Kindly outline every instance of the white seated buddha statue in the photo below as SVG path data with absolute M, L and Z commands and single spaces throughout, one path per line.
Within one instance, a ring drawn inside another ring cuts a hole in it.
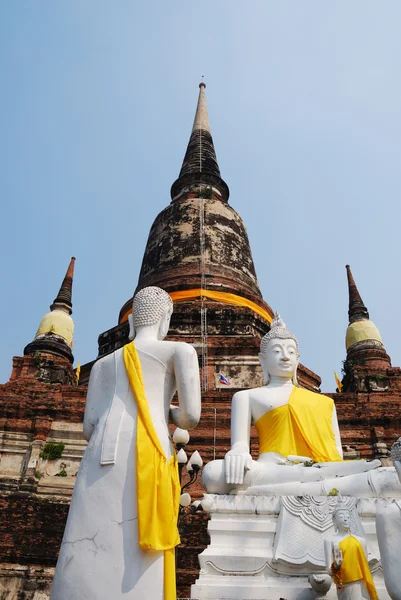
M 299 361 L 298 342 L 294 335 L 289 331 L 277 313 L 269 331 L 261 341 L 259 359 L 263 369 L 266 386 L 239 391 L 233 396 L 231 420 L 231 449 L 222 460 L 211 461 L 204 467 L 202 479 L 207 492 L 220 494 L 235 493 L 270 495 L 327 495 L 335 488 L 344 496 L 361 496 L 401 495 L 401 486 L 393 468 L 380 468 L 380 461 L 344 461 L 336 411 L 333 400 L 327 396 L 298 387 L 296 379 L 296 372 Z M 250 455 L 250 427 L 253 422 L 259 437 L 259 457 L 255 462 Z
M 179 543 L 177 525 L 180 491 L 176 456 L 172 445 L 168 427 L 169 420 L 181 428 L 190 429 L 198 424 L 201 409 L 198 361 L 196 352 L 190 344 L 162 340 L 168 332 L 173 303 L 166 291 L 153 286 L 142 289 L 134 298 L 130 337 L 136 340 L 98 360 L 91 370 L 83 427 L 84 434 L 89 443 L 79 468 L 52 588 L 51 600 L 172 600 L 176 597 L 175 586 L 174 546 Z M 177 391 L 179 406 L 169 404 Z

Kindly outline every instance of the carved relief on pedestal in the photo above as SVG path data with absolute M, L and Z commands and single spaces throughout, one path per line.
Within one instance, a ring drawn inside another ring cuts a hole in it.
M 324 540 L 335 534 L 332 515 L 338 501 L 338 496 L 319 497 L 313 496 L 255 496 L 243 494 L 233 495 L 206 494 L 201 504 L 211 517 L 208 528 L 211 540 L 207 549 L 199 555 L 201 569 L 199 578 L 192 588 L 192 597 L 198 600 L 217 597 L 253 600 L 267 599 L 283 597 L 292 600 L 300 598 L 322 598 L 330 591 L 331 577 L 327 574 L 325 557 Z M 383 588 L 374 523 L 377 499 L 358 500 L 351 497 L 344 497 L 343 502 L 350 512 L 350 531 L 353 535 L 366 538 L 369 564 L 384 600 L 387 596 L 383 592 Z
M 282 561 L 299 565 L 307 563 L 320 567 L 324 566 L 325 562 L 323 542 L 329 531 L 334 531 L 332 519 L 332 514 L 337 501 L 337 497 L 315 497 L 307 496 L 282 496 L 281 501 L 281 510 L 278 522 L 273 555 L 275 561 Z M 351 512 L 351 531 L 356 535 L 363 535 L 363 529 L 356 510 L 356 499 L 348 497 L 343 500 Z

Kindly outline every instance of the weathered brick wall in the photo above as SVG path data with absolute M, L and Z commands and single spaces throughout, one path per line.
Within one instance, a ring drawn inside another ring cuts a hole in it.
M 177 597 L 182 598 L 186 598 L 190 597 L 190 587 L 195 581 L 199 574 L 199 570 L 198 555 L 205 549 L 209 542 L 209 537 L 207 531 L 208 518 L 206 513 L 199 512 L 182 519 L 180 527 L 181 544 L 178 548 L 177 553 Z
M 12 375 L 9 382 L 0 386 L 0 598 L 10 600 L 30 600 L 40 592 L 43 599 L 49 591 L 68 512 L 74 477 L 51 477 L 46 473 L 56 461 L 43 461 L 39 455 L 47 440 L 59 441 L 58 435 L 65 438 L 65 460 L 68 465 L 79 461 L 85 446 L 80 432 L 85 407 L 86 389 L 75 386 L 43 382 L 43 378 L 52 378 L 48 368 L 54 369 L 55 376 L 72 380 L 73 371 L 68 361 L 46 357 L 40 361 L 34 356 L 14 357 Z
M 54 421 L 65 421 L 75 423 L 82 423 L 85 406 L 86 389 L 78 386 L 66 386 L 47 384 L 31 380 L 18 380 L 0 385 L 0 430 L 29 433 L 34 437 L 46 438 Z
M 21 490 L 14 492 L 0 494 L 0 537 L 1 541 L 0 550 L 0 563 L 13 563 L 21 565 L 31 565 L 54 566 L 62 538 L 69 507 L 69 503 L 67 499 L 39 497 L 33 493 Z
M 387 392 L 344 394 L 329 394 L 335 401 L 340 426 L 343 448 L 349 446 L 362 458 L 370 459 L 377 458 L 385 458 L 390 450 L 393 443 L 401 434 L 401 395 L 399 391 Z M 378 442 L 386 445 L 388 451 L 386 455 L 380 452 L 376 446 Z

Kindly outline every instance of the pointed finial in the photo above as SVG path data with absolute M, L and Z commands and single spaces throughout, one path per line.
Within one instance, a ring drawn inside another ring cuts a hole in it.
M 208 115 L 205 92 L 206 84 L 202 81 L 199 85 L 199 93 L 198 102 L 193 125 L 192 132 L 199 130 L 208 131 L 206 132 L 211 133 Z
M 369 313 L 366 307 L 363 302 L 356 285 L 349 265 L 346 265 L 348 283 L 349 295 L 349 308 L 348 312 L 349 318 L 349 322 L 352 323 L 359 320 L 369 319 Z
M 227 202 L 229 197 L 229 189 L 226 183 L 222 180 L 212 138 L 208 115 L 205 92 L 206 84 L 202 80 L 199 86 L 199 93 L 196 111 L 190 138 L 179 175 L 171 188 L 171 197 L 173 202 L 190 196 L 195 197 L 194 192 L 199 193 L 207 188 L 213 193 L 214 198 Z
M 74 359 L 72 353 L 74 329 L 74 322 L 71 316 L 72 310 L 72 289 L 74 269 L 75 257 L 72 257 L 69 264 L 67 271 L 57 296 L 50 308 L 50 312 L 43 317 L 40 323 L 34 339 L 31 343 L 26 346 L 24 350 L 24 355 L 34 354 L 36 352 L 61 356 L 68 359 L 72 365 Z
M 72 257 L 65 276 L 57 296 L 53 303 L 50 307 L 51 310 L 58 309 L 64 310 L 70 314 L 72 313 L 72 291 L 74 268 L 75 261 L 75 257 Z

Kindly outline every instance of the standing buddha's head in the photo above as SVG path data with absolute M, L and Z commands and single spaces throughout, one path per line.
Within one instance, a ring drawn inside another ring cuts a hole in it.
M 157 335 L 160 341 L 167 335 L 171 316 L 173 311 L 173 302 L 167 291 L 155 286 L 149 286 L 140 290 L 134 297 L 132 314 L 129 315 L 129 324 L 130 326 L 129 339 L 134 339 L 135 335 L 139 328 L 159 325 Z

